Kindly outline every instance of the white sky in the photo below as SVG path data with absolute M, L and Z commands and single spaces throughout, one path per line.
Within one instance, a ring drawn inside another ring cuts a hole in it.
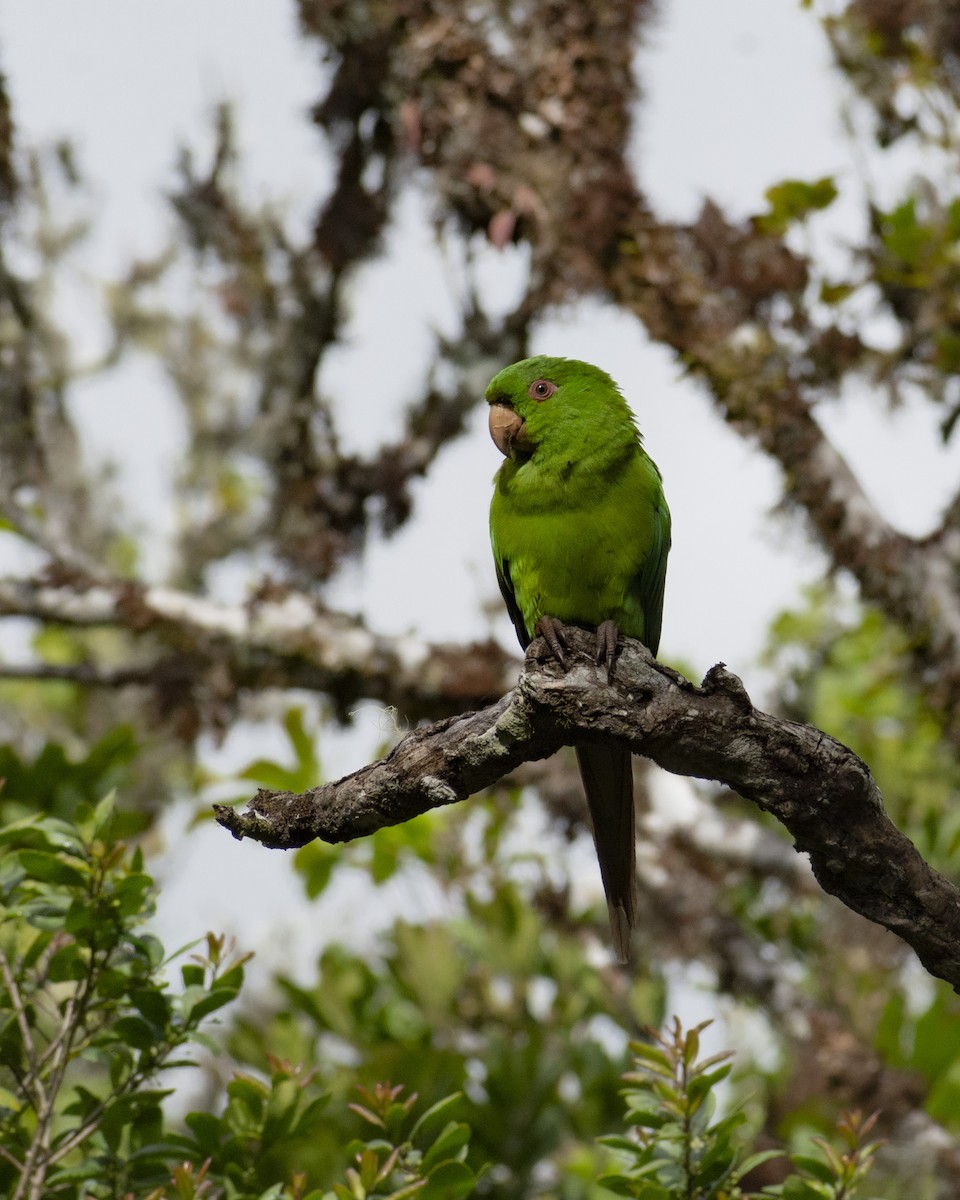
M 213 107 L 224 97 L 235 102 L 247 180 L 254 198 L 282 198 L 297 221 L 307 222 L 329 173 L 306 111 L 318 95 L 321 66 L 314 45 L 297 41 L 293 4 L 267 0 L 84 0 L 6 0 L 0 12 L 0 68 L 7 74 L 21 141 L 73 138 L 83 168 L 95 185 L 99 224 L 82 263 L 91 277 L 121 270 L 130 256 L 156 250 L 170 226 L 161 191 L 171 180 L 177 142 L 186 138 L 203 156 Z M 841 85 L 829 74 L 826 46 L 815 20 L 793 0 L 665 0 L 638 64 L 647 98 L 634 141 L 637 172 L 660 213 L 688 219 L 708 194 L 739 216 L 762 209 L 764 188 L 786 176 L 809 178 L 835 172 L 842 184 L 857 181 L 853 155 L 840 130 Z M 636 322 L 593 304 L 563 312 L 538 331 L 532 351 L 592 359 L 614 375 L 637 410 L 648 448 L 661 467 L 674 519 L 674 546 L 668 575 L 662 653 L 701 672 L 719 659 L 756 685 L 754 661 L 774 612 L 795 600 L 799 583 L 818 577 L 823 562 L 797 526 L 768 516 L 778 497 L 778 470 L 723 425 L 699 389 L 681 378 L 667 353 L 647 345 Z M 496 594 L 485 528 L 490 481 L 499 459 L 478 409 L 470 434 L 448 449 L 418 493 L 418 518 L 391 543 L 377 547 L 338 582 L 333 595 L 345 609 L 362 609 L 384 632 L 417 626 L 434 639 L 464 640 L 485 633 L 479 605 Z M 450 269 L 440 262 L 426 227 L 429 199 L 413 194 L 404 199 L 387 261 L 363 269 L 354 288 L 355 319 L 347 342 L 324 369 L 323 384 L 350 402 L 343 420 L 351 442 L 368 447 L 395 431 L 402 402 L 415 396 L 434 324 L 443 327 L 450 308 Z M 928 529 L 960 473 L 960 453 L 940 451 L 930 417 L 919 403 L 888 417 L 875 397 L 860 394 L 828 408 L 823 419 L 882 511 L 913 533 Z M 138 519 L 159 535 L 172 526 L 172 504 L 166 475 L 183 441 L 156 366 L 142 360 L 78 390 L 74 403 L 92 454 L 117 459 Z M 208 921 L 227 925 L 252 871 L 268 872 L 259 847 L 223 846 L 220 831 L 208 830 L 186 857 L 218 850 L 229 866 L 202 907 Z M 488 251 L 482 265 L 490 296 L 506 306 L 518 279 L 518 250 Z M 379 731 L 374 713 L 357 736 L 327 751 L 327 768 L 335 774 L 365 762 Z M 82 348 L 92 349 L 102 330 L 86 305 L 74 304 L 65 314 Z M 839 204 L 836 237 L 855 226 L 856 206 Z M 513 633 L 504 615 L 496 631 L 512 648 Z M 219 582 L 226 594 L 239 583 L 226 574 Z

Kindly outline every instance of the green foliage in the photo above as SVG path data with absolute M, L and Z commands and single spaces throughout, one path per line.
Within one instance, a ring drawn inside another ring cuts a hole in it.
M 467 912 L 453 924 L 397 922 L 385 939 L 381 957 L 333 945 L 322 953 L 316 980 L 308 986 L 280 977 L 283 997 L 271 1014 L 240 1020 L 229 1047 L 237 1059 L 262 1072 L 271 1053 L 307 1063 L 334 1098 L 327 1125 L 299 1162 L 317 1175 L 328 1174 L 350 1134 L 341 1113 L 355 1080 L 399 1079 L 426 1098 L 461 1090 L 471 1099 L 471 1168 L 494 1164 L 482 1187 L 488 1196 L 538 1195 L 544 1179 L 564 1178 L 568 1200 L 594 1195 L 595 1162 L 589 1141 L 616 1119 L 621 1050 L 643 1022 L 662 1019 L 663 990 L 642 965 L 629 988 L 600 969 L 587 957 L 575 930 L 564 936 L 549 928 L 516 886 L 503 881 L 487 899 L 467 898 Z M 576 1159 L 576 1179 L 567 1174 Z
M 349 865 L 365 872 L 373 884 L 380 885 L 394 878 L 403 867 L 418 863 L 437 866 L 452 820 L 448 812 L 429 813 L 406 824 L 385 827 L 366 838 L 346 846 L 336 846 L 317 841 L 311 842 L 296 852 L 293 865 L 301 876 L 308 897 L 315 899 L 324 892 L 333 879 L 335 870 Z
M 934 986 L 932 1000 L 925 1007 L 909 1006 L 902 990 L 891 990 L 878 1022 L 875 1039 L 877 1047 L 891 1064 L 916 1073 L 926 1080 L 929 1088 L 925 1108 L 933 1118 L 954 1131 L 960 1131 L 960 999 L 945 985 Z
M 624 1075 L 627 1116 L 633 1137 L 611 1136 L 600 1140 L 620 1158 L 622 1166 L 602 1176 L 600 1182 L 614 1194 L 642 1200 L 743 1200 L 746 1196 L 740 1185 L 752 1171 L 769 1160 L 784 1157 L 777 1150 L 745 1154 L 738 1132 L 746 1120 L 741 1109 L 727 1105 L 719 1116 L 718 1089 L 732 1069 L 730 1052 L 699 1060 L 700 1036 L 708 1021 L 686 1032 L 676 1018 L 666 1035 L 648 1029 L 649 1042 L 633 1042 L 634 1069 Z M 782 1184 L 765 1187 L 761 1195 L 793 1200 L 854 1200 L 869 1170 L 879 1144 L 863 1142 L 876 1120 L 855 1114 L 842 1118 L 836 1129 L 843 1146 L 838 1150 L 824 1138 L 812 1138 L 813 1153 L 790 1155 L 792 1171 Z
M 830 206 L 839 194 L 833 177 L 827 176 L 812 182 L 795 179 L 787 179 L 766 189 L 765 195 L 769 211 L 754 218 L 756 226 L 764 232 L 780 236 L 793 224 L 806 220 L 812 213 L 823 210 Z
M 960 232 L 960 201 L 951 204 L 943 230 L 938 232 L 931 223 L 920 219 L 916 196 L 910 196 L 887 211 L 877 211 L 874 216 L 881 254 L 877 262 L 876 276 L 879 282 L 919 288 L 930 282 L 930 276 L 947 248 L 954 252 Z
M 128 725 L 116 725 L 84 752 L 72 755 L 60 742 L 48 741 L 36 752 L 28 756 L 9 744 L 0 745 L 0 779 L 4 783 L 0 796 L 0 822 L 8 824 L 39 812 L 67 821 L 71 820 L 79 804 L 90 796 L 103 795 L 123 782 L 128 768 L 140 749 L 133 731 Z
M 209 1111 L 190 1112 L 185 1119 L 187 1132 L 167 1135 L 172 1170 L 171 1180 L 150 1199 L 202 1196 L 215 1186 L 232 1200 L 270 1200 L 281 1197 L 297 1200 L 392 1200 L 415 1196 L 436 1200 L 457 1200 L 472 1193 L 479 1176 L 465 1161 L 471 1131 L 466 1124 L 449 1119 L 462 1102 L 458 1095 L 444 1097 L 413 1120 L 416 1095 L 403 1096 L 404 1087 L 381 1083 L 359 1091 L 362 1103 L 353 1103 L 340 1115 L 345 1127 L 355 1131 L 357 1115 L 374 1131 L 364 1138 L 346 1135 L 337 1149 L 337 1171 L 343 1178 L 331 1185 L 309 1165 L 309 1147 L 329 1124 L 328 1095 L 317 1089 L 313 1072 L 274 1060 L 268 1080 L 238 1072 L 227 1085 L 226 1102 L 219 1116 Z
M 294 867 L 302 877 L 308 898 L 317 899 L 332 881 L 336 869 L 350 866 L 365 871 L 376 885 L 386 883 L 405 866 L 415 861 L 436 867 L 443 852 L 451 819 L 446 812 L 438 812 L 401 825 L 383 828 L 371 836 L 346 845 L 332 845 L 316 840 L 299 849 L 293 857 Z M 249 798 L 249 783 L 272 790 L 305 791 L 323 782 L 321 759 L 317 749 L 321 736 L 321 729 L 308 726 L 303 708 L 293 707 L 284 715 L 283 726 L 289 743 L 290 757 L 285 763 L 260 756 L 240 769 L 234 778 L 241 785 L 235 803 L 245 803 Z M 201 821 L 213 819 L 208 805 L 196 818 Z
M 167 1091 L 154 1085 L 158 1071 L 181 1063 L 180 1053 L 198 1038 L 201 1021 L 235 997 L 243 979 L 242 960 L 229 960 L 221 939 L 207 938 L 207 956 L 181 968 L 185 986 L 177 993 L 165 988 L 163 947 L 141 927 L 153 911 L 154 889 L 139 850 L 129 851 L 113 837 L 114 807 L 109 797 L 93 809 L 80 804 L 75 826 L 53 817 L 33 817 L 13 823 L 0 833 L 0 1082 L 0 1142 L 7 1151 L 0 1165 L 0 1182 L 11 1186 L 20 1175 L 18 1195 L 39 1194 L 52 1198 L 112 1196 L 124 1188 L 146 1188 L 165 1176 L 165 1150 L 158 1138 L 163 1123 L 161 1102 Z
M 956 856 L 960 845 L 960 817 L 956 804 L 960 775 L 955 749 L 945 737 L 941 721 L 911 678 L 906 641 L 877 611 L 844 604 L 832 588 L 810 590 L 805 607 L 780 615 L 773 627 L 768 660 L 782 680 L 782 699 L 789 715 L 822 728 L 855 750 L 871 767 L 891 816 L 935 867 L 957 878 Z M 878 1049 L 887 1064 L 926 1081 L 925 1111 L 953 1133 L 960 1131 L 960 1000 L 946 985 L 932 981 L 920 988 L 866 954 L 856 963 L 828 934 L 832 918 L 818 895 L 788 906 L 766 902 L 761 891 L 744 886 L 738 914 L 767 941 L 796 948 L 811 974 L 819 997 L 847 1012 L 851 1026 Z
M 709 1021 L 685 1032 L 676 1018 L 670 1031 L 663 1036 L 650 1029 L 651 1043 L 633 1042 L 634 1070 L 624 1075 L 628 1122 L 634 1127 L 634 1139 L 612 1136 L 601 1140 L 625 1160 L 625 1167 L 602 1177 L 602 1183 L 617 1195 L 650 1200 L 731 1200 L 742 1195 L 737 1183 L 758 1164 L 778 1155 L 767 1151 L 743 1158 L 734 1136 L 746 1118 L 737 1107 L 714 1119 L 717 1103 L 716 1088 L 732 1071 L 729 1052 L 698 1061 L 699 1036 Z
M 268 789 L 302 792 L 321 783 L 321 767 L 317 749 L 318 731 L 305 728 L 303 709 L 294 706 L 286 713 L 283 723 L 293 756 L 293 766 L 286 767 L 271 760 L 260 758 L 252 762 L 238 774 L 238 778 Z
M 229 956 L 222 939 L 207 935 L 205 953 L 180 964 L 180 988 L 169 989 L 163 976 L 171 963 L 142 925 L 152 912 L 153 885 L 138 850 L 130 851 L 112 835 L 113 805 L 109 798 L 71 824 L 43 816 L 15 823 L 0 834 L 0 1011 L 0 1146 L 0 1184 L 12 1198 L 39 1194 L 54 1200 L 192 1200 L 219 1195 L 234 1200 L 458 1200 L 476 1193 L 526 1196 L 552 1154 L 565 1197 L 594 1196 L 596 1167 L 582 1145 L 583 1134 L 607 1116 L 616 1089 L 611 1057 L 592 1030 L 597 1017 L 631 1017 L 610 1004 L 607 981 L 573 952 L 576 945 L 546 934 L 533 911 L 508 889 L 472 906 L 457 938 L 446 927 L 399 925 L 380 971 L 338 949 L 325 952 L 319 986 L 309 991 L 284 982 L 287 1003 L 263 1038 L 248 1036 L 249 1046 L 293 1049 L 299 1066 L 265 1053 L 262 1072 L 233 1075 L 220 1109 L 187 1113 L 182 1129 L 170 1128 L 157 1073 L 193 1063 L 182 1054 L 191 1042 L 213 1047 L 200 1024 L 236 997 L 243 980 L 243 960 Z M 743 1157 L 733 1135 L 744 1120 L 737 1108 L 715 1118 L 716 1088 L 729 1074 L 728 1054 L 698 1062 L 700 1027 L 685 1034 L 676 1022 L 670 1035 L 634 1045 L 635 1069 L 626 1076 L 628 1115 L 636 1139 L 605 1139 L 628 1163 L 599 1182 L 621 1196 L 718 1199 L 739 1197 L 738 1181 L 769 1154 Z M 847 1150 L 820 1145 L 822 1159 L 795 1158 L 800 1175 L 777 1193 L 793 1200 L 853 1197 L 875 1149 L 860 1143 L 869 1126 L 852 1119 L 842 1128 Z M 347 1106 L 353 1078 L 393 1068 L 417 1074 L 435 1101 L 416 1118 L 408 1086 L 373 1083 Z M 468 1103 L 460 1089 L 445 1094 L 452 1080 L 469 1088 L 472 1129 L 458 1117 Z M 354 1070 L 341 1067 L 344 1046 L 363 1059 Z M 493 1171 L 484 1176 L 485 1147 L 498 1155 Z M 373 1131 L 357 1138 L 357 1116 Z
M 468 1125 L 447 1118 L 462 1104 L 460 1094 L 454 1094 L 438 1101 L 420 1116 L 406 1135 L 404 1131 L 417 1097 L 412 1095 L 402 1099 L 403 1087 L 380 1084 L 371 1089 L 359 1089 L 363 1104 L 352 1103 L 350 1107 L 378 1132 L 364 1143 L 353 1139 L 347 1148 L 348 1155 L 353 1155 L 356 1165 L 346 1171 L 346 1184 L 335 1184 L 332 1192 L 337 1200 L 404 1200 L 415 1196 L 425 1200 L 456 1200 L 473 1194 L 480 1176 L 466 1162 L 471 1130 Z
M 960 787 L 960 767 L 953 747 L 945 738 L 941 719 L 912 680 L 905 638 L 874 608 L 845 611 L 834 589 L 822 587 L 808 590 L 805 608 L 781 614 L 773 624 L 766 659 L 781 679 L 782 696 L 789 715 L 825 730 L 859 754 L 870 766 L 892 819 L 914 840 L 923 855 L 943 872 L 953 872 L 960 843 L 960 812 L 953 800 Z
M 781 1185 L 764 1189 L 762 1194 L 779 1197 L 783 1200 L 852 1200 L 856 1197 L 868 1200 L 862 1189 L 881 1143 L 865 1141 L 876 1123 L 877 1114 L 868 1117 L 856 1112 L 842 1115 L 836 1126 L 840 1149 L 821 1137 L 811 1138 L 812 1152 L 791 1154 L 790 1160 L 795 1172 Z
M 0 835 L 0 1189 L 8 1197 L 44 1196 L 45 1200 L 96 1200 L 117 1197 L 181 1200 L 217 1196 L 248 1200 L 288 1197 L 292 1200 L 384 1200 L 417 1195 L 432 1200 L 455 1200 L 472 1192 L 479 1174 L 467 1161 L 470 1128 L 454 1118 L 463 1101 L 457 1094 L 436 1102 L 414 1122 L 415 1095 L 401 1098 L 404 1088 L 379 1085 L 362 1092 L 362 1103 L 350 1107 L 377 1132 L 364 1141 L 346 1132 L 347 1112 L 342 1113 L 335 1162 L 323 1179 L 298 1166 L 327 1128 L 328 1094 L 317 1087 L 314 1072 L 271 1057 L 263 1076 L 238 1072 L 228 1083 L 221 1111 L 191 1111 L 180 1129 L 172 1128 L 162 1103 L 173 1089 L 158 1085 L 159 1073 L 196 1064 L 184 1054 L 193 1042 L 213 1051 L 216 1046 L 200 1026 L 237 996 L 243 981 L 243 958 L 230 955 L 222 938 L 207 935 L 204 952 L 180 964 L 180 987 L 168 988 L 164 975 L 171 965 L 157 940 L 142 929 L 153 910 L 154 888 L 139 853 L 114 840 L 114 805 L 109 798 L 93 809 L 80 805 L 77 824 L 42 816 L 13 823 Z M 324 1181 L 343 1169 L 344 1158 L 349 1165 L 330 1193 Z

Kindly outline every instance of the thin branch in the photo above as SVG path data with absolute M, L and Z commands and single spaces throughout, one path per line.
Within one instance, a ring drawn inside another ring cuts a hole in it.
M 246 813 L 215 805 L 217 820 L 238 837 L 250 837 L 270 847 L 293 848 L 317 838 L 336 844 L 458 801 L 491 784 L 524 761 L 546 757 L 565 745 L 591 740 L 619 744 L 677 774 L 719 780 L 776 817 L 793 835 L 797 850 L 807 852 L 820 885 L 857 912 L 892 931 L 912 947 L 928 971 L 960 989 L 960 890 L 930 867 L 884 813 L 880 793 L 866 765 L 854 753 L 821 731 L 755 710 L 740 681 L 721 666 L 713 667 L 699 688 L 653 660 L 641 643 L 626 640 L 612 685 L 607 685 L 593 662 L 593 639 L 581 630 L 566 631 L 577 656 L 566 674 L 553 662 L 538 639 L 532 644 L 518 686 L 491 707 L 414 731 L 384 759 L 338 781 L 302 794 L 260 791 Z
M 22 1173 L 24 1167 L 22 1163 L 0 1143 L 0 1156 L 12 1165 L 18 1172 Z
M 0 974 L 6 987 L 24 1046 L 30 1068 L 26 1080 L 37 1071 L 38 1055 L 30 1027 L 25 1005 L 5 952 L 0 947 Z M 37 1075 L 33 1083 L 36 1094 L 36 1104 L 38 1108 L 46 1104 L 46 1094 L 42 1080 Z
M 49 514 L 42 518 L 31 512 L 17 501 L 8 487 L 0 487 L 0 514 L 25 541 L 48 556 L 62 568 L 82 573 L 93 579 L 104 577 L 104 570 L 76 544 L 67 531 L 56 527 L 57 523 Z
M 13 1200 L 21 1200 L 26 1195 L 31 1194 L 36 1179 L 43 1180 L 46 1169 L 44 1162 L 45 1138 L 48 1131 L 56 1091 L 48 1092 L 39 1073 L 39 1058 L 30 1027 L 24 1002 L 5 953 L 0 948 L 0 971 L 14 1011 L 30 1068 L 32 1101 L 37 1120 L 37 1127 L 22 1165 L 17 1187 L 13 1194 Z
M 328 693 L 344 710 L 364 698 L 398 706 L 408 717 L 443 714 L 487 701 L 508 687 L 517 662 L 491 641 L 466 645 L 430 643 L 413 634 L 388 637 L 371 631 L 358 616 L 328 610 L 312 596 L 287 588 L 271 587 L 245 605 L 222 604 L 173 588 L 147 587 L 115 578 L 109 584 L 71 575 L 65 578 L 0 579 L 0 616 L 22 616 L 78 627 L 109 626 L 123 628 L 139 639 L 171 643 L 177 651 L 218 660 L 229 669 L 237 685 L 253 687 L 299 687 Z M 98 684 L 161 682 L 170 661 L 161 658 L 152 666 L 135 665 L 106 671 L 102 667 L 63 668 L 63 677 Z M 7 675 L 18 676 L 18 667 L 6 669 Z M 46 677 L 58 677 L 56 668 L 50 668 Z
M 155 678 L 162 664 L 156 664 L 133 668 L 124 668 L 113 670 L 86 663 L 69 664 L 27 663 L 12 664 L 0 662 L 0 680 L 29 680 L 43 682 L 52 681 L 56 682 L 65 681 L 90 686 L 117 688 L 135 685 L 148 686 Z

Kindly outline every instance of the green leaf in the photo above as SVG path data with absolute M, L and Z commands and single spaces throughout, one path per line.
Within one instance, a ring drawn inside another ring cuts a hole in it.
M 139 1016 L 130 1015 L 117 1018 L 114 1022 L 112 1027 L 114 1034 L 127 1044 L 138 1050 L 147 1050 L 154 1046 L 157 1040 L 157 1031 L 154 1025 Z
M 856 286 L 847 282 L 831 283 L 825 280 L 821 282 L 819 299 L 824 303 L 833 306 L 840 304 L 856 291 Z
M 330 881 L 337 863 L 343 860 L 342 847 L 335 847 L 315 839 L 296 852 L 293 860 L 295 870 L 304 878 L 304 885 L 308 898 L 315 899 L 324 892 Z
M 697 1103 L 714 1089 L 716 1085 L 729 1076 L 732 1070 L 732 1064 L 728 1063 L 715 1070 L 702 1074 L 695 1075 L 688 1084 L 687 1093 L 691 1100 Z
M 700 1046 L 699 1030 L 695 1028 L 688 1031 L 685 1038 L 683 1048 L 683 1059 L 684 1065 L 689 1069 L 699 1055 Z
M 413 1182 L 390 1194 L 384 1200 L 410 1200 L 410 1198 L 424 1194 L 424 1190 L 428 1184 L 428 1180 L 420 1179 Z
M 892 989 L 884 1006 L 876 1029 L 875 1040 L 876 1047 L 888 1063 L 893 1066 L 904 1066 L 904 1059 L 902 1037 L 906 1012 L 906 1000 L 903 992 L 897 989 Z
M 897 262 L 899 268 L 915 271 L 923 264 L 925 253 L 933 238 L 932 229 L 918 220 L 915 199 L 911 197 L 883 215 L 881 238 L 884 246 Z
M 183 1120 L 194 1136 L 202 1157 L 213 1155 L 219 1147 L 223 1132 L 221 1121 L 214 1114 L 204 1111 L 191 1111 Z
M 164 965 L 165 953 L 164 948 L 160 940 L 150 933 L 136 934 L 132 932 L 129 936 L 129 944 L 139 952 L 153 971 Z
M 258 759 L 248 765 L 244 770 L 239 773 L 239 778 L 252 782 L 263 788 L 273 791 L 291 791 L 306 790 L 298 788 L 299 774 L 296 770 L 290 770 L 278 764 L 265 759 Z
M 836 1182 L 836 1172 L 827 1162 L 814 1156 L 802 1154 L 790 1154 L 790 1160 L 794 1168 L 811 1176 L 815 1179 L 827 1183 Z
M 812 182 L 795 179 L 787 179 L 766 189 L 765 196 L 769 207 L 768 212 L 755 219 L 756 225 L 764 232 L 781 236 L 791 224 L 804 220 L 812 213 L 829 207 L 837 197 L 838 191 L 832 176 L 825 176 Z
M 217 989 L 232 991 L 235 995 L 241 988 L 244 981 L 244 967 L 242 962 L 239 962 L 218 976 L 216 982 Z M 249 959 L 250 955 L 246 955 L 244 959 Z
M 431 1125 L 436 1123 L 443 1117 L 449 1117 L 454 1109 L 461 1107 L 464 1092 L 458 1091 L 443 1098 L 425 1110 L 413 1126 L 410 1135 L 410 1141 L 415 1142 L 419 1135 Z
M 205 979 L 205 970 L 201 965 L 194 963 L 186 963 L 181 966 L 181 974 L 183 983 L 185 988 L 198 987 L 202 987 Z
M 783 1185 L 781 1192 L 782 1200 L 835 1200 L 836 1192 L 834 1188 L 821 1182 L 817 1182 L 805 1179 L 797 1174 L 788 1178 Z
M 464 1123 L 449 1122 L 435 1141 L 424 1154 L 422 1168 L 424 1172 L 429 1173 L 437 1164 L 449 1159 L 457 1158 L 468 1144 L 471 1132 L 470 1127 Z
M 141 915 L 151 915 L 153 905 L 147 900 L 153 893 L 153 881 L 148 874 L 131 872 L 118 882 L 115 889 L 115 894 L 121 914 L 126 917 Z
M 936 991 L 934 1001 L 916 1021 L 913 1051 L 909 1064 L 912 1068 L 921 1072 L 931 1083 L 960 1058 L 960 1003 L 954 995 L 948 995 L 944 987 Z
M 947 330 L 939 330 L 934 332 L 933 338 L 935 347 L 936 362 L 939 369 L 945 373 L 952 374 L 960 373 L 960 335 Z
M 268 1101 L 263 1135 L 265 1142 L 276 1139 L 288 1132 L 293 1123 L 301 1094 L 301 1088 L 295 1079 L 283 1079 L 274 1085 Z
M 166 996 L 156 988 L 139 988 L 130 991 L 130 1002 L 146 1020 L 159 1030 L 166 1026 L 170 1018 L 170 1004 Z
M 931 1117 L 949 1127 L 956 1124 L 957 1116 L 960 1110 L 960 1060 L 955 1059 L 948 1068 L 933 1085 L 926 1100 L 925 1107 Z
M 23 915 L 27 922 L 39 929 L 48 931 L 61 932 L 64 928 L 71 905 L 68 897 L 49 896 L 40 901 L 34 902 L 23 906 Z
M 457 1161 L 444 1161 L 429 1176 L 426 1187 L 419 1193 L 421 1200 L 458 1200 L 462 1197 L 469 1196 L 475 1189 L 477 1180 L 474 1172 L 465 1163 Z
M 97 838 L 111 845 L 112 839 L 110 832 L 115 812 L 116 792 L 112 790 L 98 802 L 93 811 L 89 825 L 90 833 L 90 839 Z
M 85 888 L 89 880 L 89 868 L 84 864 L 77 862 L 69 862 L 59 855 L 36 850 L 26 849 L 18 851 L 18 860 L 29 877 L 43 882 Z
M 74 942 L 69 942 L 58 949 L 49 960 L 48 977 L 53 982 L 79 981 L 86 977 L 89 967 L 90 951 Z
M 325 1093 L 311 1100 L 299 1114 L 291 1130 L 291 1135 L 299 1137 L 307 1137 L 317 1128 L 320 1123 L 322 1115 L 329 1105 L 330 1095 Z
M 665 1051 L 656 1045 L 636 1041 L 630 1043 L 630 1050 L 633 1057 L 641 1062 L 646 1068 L 655 1070 L 659 1074 L 667 1078 L 673 1079 L 673 1067 L 671 1061 Z M 629 1081 L 639 1078 L 629 1073 L 623 1077 Z
M 223 1049 L 216 1039 L 205 1032 L 201 1030 L 192 1029 L 187 1032 L 186 1036 L 186 1040 L 199 1045 L 212 1054 L 219 1054 Z
M 617 1195 L 630 1197 L 634 1200 L 676 1200 L 683 1192 L 666 1187 L 655 1181 L 635 1178 L 630 1176 L 612 1174 L 601 1176 L 600 1182 L 603 1187 Z
M 268 1090 L 264 1084 L 248 1075 L 237 1073 L 227 1086 L 227 1092 L 231 1099 L 237 1101 L 257 1122 L 261 1121 L 265 1103 L 269 1094 Z
M 296 757 L 301 779 L 304 785 L 296 790 L 302 791 L 317 784 L 320 773 L 319 763 L 315 750 L 315 737 L 305 729 L 302 708 L 290 708 L 284 719 L 284 725 Z
M 623 1135 L 604 1135 L 596 1139 L 599 1144 L 612 1149 L 625 1152 L 631 1155 L 634 1155 L 644 1150 L 638 1142 Z
M 638 1103 L 629 1105 L 627 1109 L 627 1118 L 630 1123 L 646 1129 L 658 1129 L 671 1119 L 669 1115 L 662 1106 L 653 1105 L 648 1102 L 642 1105 L 638 1098 Z

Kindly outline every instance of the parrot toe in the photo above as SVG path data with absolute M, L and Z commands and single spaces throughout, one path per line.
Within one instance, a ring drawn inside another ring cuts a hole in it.
M 596 660 L 598 664 L 605 664 L 607 669 L 607 682 L 612 683 L 620 637 L 620 631 L 615 621 L 609 619 L 602 622 L 598 627 L 596 633 Z
M 535 634 L 544 638 L 551 652 L 561 668 L 566 669 L 567 664 L 564 656 L 565 644 L 563 634 L 563 624 L 553 617 L 545 615 L 536 623 Z

